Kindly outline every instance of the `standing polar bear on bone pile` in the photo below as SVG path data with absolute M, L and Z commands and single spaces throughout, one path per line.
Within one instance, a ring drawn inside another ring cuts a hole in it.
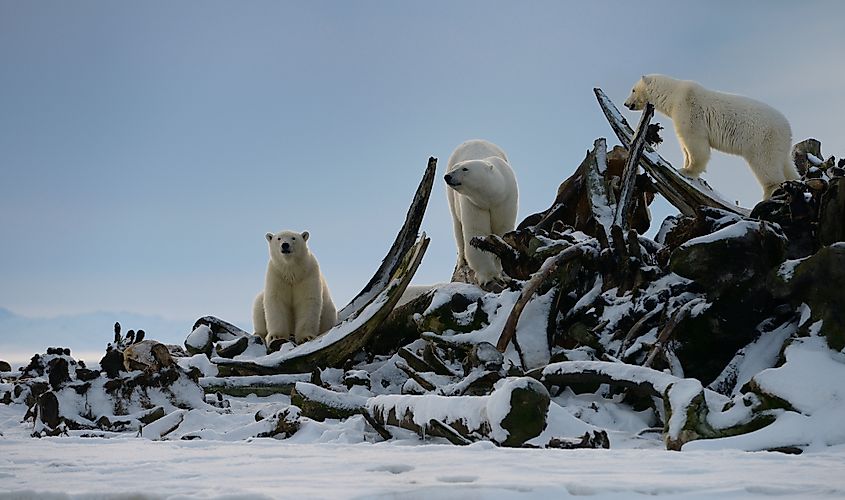
M 475 282 L 484 287 L 494 287 L 502 281 L 502 268 L 498 257 L 490 253 L 481 251 L 469 243 L 474 236 L 502 235 L 515 229 L 518 206 L 518 189 L 514 173 L 503 150 L 494 144 L 483 140 L 470 140 L 458 146 L 448 160 L 447 171 L 444 179 L 448 187 L 447 192 L 448 201 L 453 220 L 458 257 L 455 272 L 456 276 L 467 266 L 475 273 Z
M 337 321 L 336 309 L 316 258 L 307 246 L 309 232 L 282 231 L 277 233 L 266 233 L 270 257 L 267 269 L 264 290 L 256 297 L 253 307 L 253 321 L 256 335 L 264 338 L 266 345 L 273 351 L 281 342 L 294 340 L 298 345 L 316 337 L 334 326 Z
M 761 102 L 742 96 L 707 90 L 696 82 L 679 80 L 663 75 L 654 74 L 644 76 L 636 83 L 624 104 L 631 110 L 643 110 L 647 102 L 653 104 L 656 110 L 671 118 L 684 155 L 684 166 L 681 173 L 696 179 L 706 168 L 712 147 L 720 151 L 741 156 L 747 161 L 763 190 L 765 198 L 769 198 L 777 187 L 785 181 L 798 179 L 799 175 L 791 160 L 791 129 L 788 121 L 780 112 Z

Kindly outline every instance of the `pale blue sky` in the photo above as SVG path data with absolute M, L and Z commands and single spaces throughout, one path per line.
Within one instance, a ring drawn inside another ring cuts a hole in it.
M 791 119 L 795 141 L 814 135 L 823 142 L 825 154 L 843 155 L 845 2 L 827 2 L 491 2 L 445 1 L 230 2 L 0 1 L 0 306 L 24 315 L 45 316 L 105 310 L 153 314 L 189 322 L 210 313 L 249 327 L 251 301 L 262 286 L 267 254 L 264 232 L 285 229 L 307 230 L 338 307 L 343 305 L 368 281 L 396 234 L 429 155 L 440 157 L 440 174 L 452 149 L 466 138 L 487 138 L 508 152 L 521 189 L 520 218 L 549 206 L 559 183 L 574 171 L 595 138 L 612 134 L 593 98 L 592 88 L 599 85 L 620 105 L 640 74 L 657 72 L 699 81 L 707 87 L 748 95 L 772 104 Z M 415 282 L 432 283 L 448 279 L 454 263 L 454 244 L 441 174 L 422 227 L 433 241 Z M 706 178 L 727 196 L 751 206 L 761 192 L 741 159 L 715 154 Z M 666 129 L 662 154 L 677 165 L 681 158 L 668 118 L 657 116 Z M 668 211 L 656 208 L 657 225 Z

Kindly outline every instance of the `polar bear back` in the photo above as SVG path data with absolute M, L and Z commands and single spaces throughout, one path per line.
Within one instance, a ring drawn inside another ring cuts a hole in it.
M 710 146 L 721 151 L 742 156 L 754 153 L 760 146 L 786 145 L 791 146 L 791 126 L 783 114 L 767 104 L 745 96 L 710 90 L 693 81 L 680 81 L 665 77 L 663 81 L 658 80 L 654 85 L 671 86 L 678 86 L 674 91 L 665 90 L 676 99 L 671 105 L 670 117 L 674 120 L 687 121 L 707 131 Z
M 464 161 L 492 157 L 499 157 L 507 162 L 508 159 L 504 151 L 496 145 L 486 140 L 473 139 L 464 142 L 457 147 L 450 156 L 447 165 L 447 172 L 451 172 L 454 168 L 456 164 Z

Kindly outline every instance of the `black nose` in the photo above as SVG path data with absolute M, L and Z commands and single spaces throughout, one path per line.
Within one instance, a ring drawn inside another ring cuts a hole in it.
M 281 248 L 284 250 L 288 250 L 290 248 L 290 244 L 286 242 L 284 242 L 283 244 L 282 242 Z
M 444 177 L 444 180 L 448 183 L 450 183 L 452 179 L 452 178 L 450 174 L 446 174 Z

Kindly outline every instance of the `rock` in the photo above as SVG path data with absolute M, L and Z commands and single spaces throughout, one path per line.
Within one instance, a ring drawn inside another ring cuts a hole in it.
M 836 242 L 845 241 L 845 177 L 835 177 L 829 181 L 828 187 L 821 196 L 821 201 L 819 211 L 819 224 L 817 234 L 819 244 L 823 246 L 832 244 Z
M 8 362 L 1 360 L 0 361 L 0 372 L 9 372 L 13 371 L 11 366 Z
M 810 307 L 812 323 L 822 321 L 817 327 L 819 334 L 825 336 L 830 347 L 837 351 L 845 349 L 845 296 L 842 292 L 842 287 L 845 282 L 845 243 L 840 242 L 832 245 L 823 247 L 815 254 L 799 262 L 789 261 L 771 273 L 769 282 L 775 298 L 787 300 L 795 307 L 805 304 Z
M 369 373 L 364 370 L 349 370 L 345 372 L 343 379 L 344 385 L 349 389 L 355 386 L 362 386 L 368 389 L 371 387 L 371 382 Z
M 757 334 L 755 326 L 769 315 L 776 302 L 767 287 L 767 276 L 784 260 L 785 240 L 777 226 L 764 222 L 742 220 L 713 233 L 684 243 L 671 254 L 670 269 L 680 275 L 693 280 L 702 288 L 709 302 L 678 323 L 675 332 L 677 343 L 675 353 L 683 366 L 685 375 L 697 378 L 706 383 L 715 379 L 734 356 L 736 351 L 754 339 Z
M 808 153 L 820 159 L 822 158 L 821 147 L 821 142 L 813 138 L 809 138 L 794 145 L 792 151 L 792 159 L 800 175 L 804 176 L 807 172 L 815 164 L 807 157 Z
M 669 263 L 671 271 L 700 284 L 709 296 L 716 298 L 725 293 L 745 286 L 754 280 L 758 280 L 784 260 L 786 241 L 780 230 L 775 226 L 762 222 L 744 220 L 732 224 L 711 234 L 688 241 L 672 252 Z
M 484 370 L 497 372 L 503 368 L 504 362 L 504 357 L 502 353 L 497 350 L 495 346 L 488 342 L 480 342 L 472 347 L 467 357 L 465 370 L 468 374 L 474 368 L 481 368 Z
M 162 343 L 152 340 L 143 340 L 126 348 L 123 353 L 123 365 L 126 371 L 139 370 L 146 370 L 157 371 L 163 368 L 172 366 L 174 362 L 167 347 Z
M 819 246 L 816 240 L 816 227 L 818 220 L 818 207 L 821 195 L 826 191 L 827 182 L 823 179 L 809 179 L 803 182 L 797 181 L 788 181 L 776 189 L 772 197 L 757 204 L 752 211 L 750 217 L 776 223 L 781 227 L 787 239 L 786 256 L 791 259 L 804 257 L 815 252 Z
M 249 345 L 249 337 L 239 337 L 238 339 L 230 341 L 220 342 L 216 345 L 216 351 L 218 356 L 231 359 L 238 355 L 242 354 L 246 350 Z
M 108 378 L 115 378 L 119 376 L 120 371 L 124 370 L 123 353 L 109 346 L 104 356 L 99 363 L 101 368 L 106 374 Z

